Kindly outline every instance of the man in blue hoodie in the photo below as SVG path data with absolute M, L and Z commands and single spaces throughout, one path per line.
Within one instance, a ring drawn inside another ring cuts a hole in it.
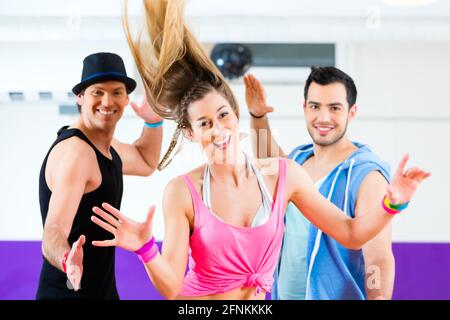
M 357 114 L 357 89 L 351 77 L 335 67 L 313 67 L 305 84 L 303 109 L 307 127 L 313 143 L 296 147 L 287 156 L 304 167 L 316 184 L 317 188 L 323 195 L 351 217 L 369 213 L 379 207 L 379 199 L 383 197 L 390 179 L 389 166 L 375 155 L 368 146 L 349 140 L 347 133 L 347 127 Z M 391 299 L 393 290 L 395 263 L 391 248 L 391 226 L 387 227 L 360 250 L 348 250 L 313 225 L 309 223 L 293 204 L 289 204 L 285 218 L 285 232 L 279 264 L 275 274 L 275 281 L 272 293 L 272 299 L 334 299 L 356 300 L 371 299 Z M 246 98 L 251 118 L 251 128 L 256 130 L 254 150 L 258 158 L 281 156 L 285 154 L 272 136 L 266 114 L 274 110 L 266 104 L 264 89 L 256 78 L 248 74 L 244 79 L 246 87 Z

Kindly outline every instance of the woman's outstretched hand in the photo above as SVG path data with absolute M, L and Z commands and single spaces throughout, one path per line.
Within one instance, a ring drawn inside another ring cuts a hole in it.
M 391 184 L 387 188 L 387 198 L 390 203 L 395 205 L 409 202 L 412 198 L 414 193 L 421 182 L 428 178 L 432 174 L 417 167 L 410 168 L 405 171 L 406 162 L 410 159 L 408 154 L 403 156 L 403 157 L 392 180 Z
M 102 228 L 114 235 L 114 238 L 110 240 L 98 241 L 94 241 L 91 243 L 95 246 L 102 247 L 116 246 L 121 247 L 129 251 L 135 251 L 141 248 L 152 236 L 152 223 L 155 207 L 151 206 L 144 222 L 140 223 L 128 218 L 115 208 L 107 203 L 102 203 L 103 210 L 97 206 L 92 209 L 94 213 L 102 218 L 103 220 L 94 215 L 91 218 L 92 221 Z

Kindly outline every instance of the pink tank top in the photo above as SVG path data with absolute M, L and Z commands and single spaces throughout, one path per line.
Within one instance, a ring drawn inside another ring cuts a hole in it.
M 256 294 L 263 292 L 271 292 L 274 272 L 279 258 L 284 229 L 284 202 L 286 174 L 286 159 L 279 159 L 279 176 L 272 206 L 272 211 L 268 220 L 262 225 L 255 227 L 244 227 L 234 226 L 221 221 L 209 210 L 196 190 L 192 181 L 187 175 L 181 176 L 190 190 L 194 208 L 194 231 L 190 238 L 189 270 L 185 277 L 183 288 L 180 295 L 187 296 L 203 296 L 224 293 L 240 287 L 256 287 Z

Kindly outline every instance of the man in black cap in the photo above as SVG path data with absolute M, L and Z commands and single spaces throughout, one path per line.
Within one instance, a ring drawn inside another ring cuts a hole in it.
M 96 53 L 86 57 L 83 62 L 82 80 L 72 90 L 76 97 L 80 115 L 73 125 L 61 128 L 41 167 L 39 182 L 39 193 L 41 213 L 44 227 L 42 244 L 43 262 L 37 294 L 37 299 L 119 299 L 115 280 L 114 265 L 115 253 L 114 248 L 101 248 L 92 246 L 91 240 L 110 239 L 112 235 L 91 222 L 92 208 L 106 202 L 120 208 L 123 189 L 123 174 L 145 176 L 149 176 L 154 170 L 159 160 L 162 136 L 162 119 L 155 115 L 146 101 L 140 106 L 130 103 L 136 114 L 145 121 L 141 136 L 132 144 L 121 143 L 113 138 L 116 125 L 129 102 L 129 94 L 136 88 L 136 82 L 127 76 L 124 64 L 120 56 L 110 53 Z

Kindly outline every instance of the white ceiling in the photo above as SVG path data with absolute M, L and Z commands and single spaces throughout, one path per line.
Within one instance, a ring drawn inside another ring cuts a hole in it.
M 186 0 L 186 12 L 188 16 L 255 16 L 290 17 L 364 17 L 375 7 L 379 8 L 383 16 L 390 17 L 450 17 L 450 0 L 437 0 L 430 5 L 414 7 L 397 7 L 385 4 L 382 0 Z M 38 1 L 28 0 L 0 0 L 0 16 L 66 16 L 76 13 L 85 16 L 111 17 L 121 15 L 122 0 L 42 0 Z M 140 12 L 141 0 L 129 0 L 130 11 L 133 15 Z
M 369 41 L 399 41 L 418 42 L 437 41 L 446 42 L 450 41 L 450 0 L 437 0 L 430 5 L 417 7 L 394 7 L 386 4 L 381 0 L 186 0 L 186 18 L 202 42 L 336 42 Z M 73 41 L 124 41 L 121 19 L 123 0 L 117 0 L 0 0 L 0 42 Z M 129 0 L 130 15 L 135 17 L 142 16 L 142 0 Z

